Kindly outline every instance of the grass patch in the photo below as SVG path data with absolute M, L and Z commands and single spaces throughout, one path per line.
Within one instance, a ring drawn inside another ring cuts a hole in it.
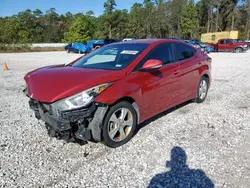
M 30 45 L 26 44 L 0 44 L 0 53 L 13 53 L 30 52 L 40 52 L 57 51 L 64 51 L 64 48 L 62 47 L 31 47 Z

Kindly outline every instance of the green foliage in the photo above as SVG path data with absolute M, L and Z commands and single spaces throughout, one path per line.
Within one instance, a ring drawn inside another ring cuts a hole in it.
M 89 40 L 92 39 L 94 31 L 94 26 L 91 22 L 91 19 L 88 17 L 84 15 L 80 16 L 78 16 L 72 23 L 71 27 L 70 27 L 68 32 L 65 33 L 65 42 L 71 43 L 72 42 L 80 42 L 85 43 Z
M 182 15 L 181 20 L 181 24 L 180 24 L 182 36 L 187 39 L 195 37 L 197 33 L 198 23 L 197 10 L 195 6 L 193 1 L 190 1 L 190 2 L 185 8 Z
M 130 10 L 120 10 L 116 9 L 116 0 L 107 0 L 104 4 L 104 13 L 98 17 L 94 16 L 94 12 L 90 10 L 84 14 L 82 13 L 73 14 L 68 11 L 66 14 L 58 15 L 53 7 L 44 13 L 40 9 L 32 10 L 28 9 L 10 17 L 0 17 L 0 44 L 20 44 L 46 42 L 86 42 L 91 39 L 120 38 L 120 39 L 133 37 L 138 38 L 165 38 L 169 37 L 198 38 L 201 33 L 208 32 L 213 32 L 233 29 L 240 30 L 240 35 L 242 39 L 246 39 L 250 37 L 250 11 L 249 0 L 201 0 L 196 3 L 192 0 L 144 0 L 143 3 L 135 3 Z
M 20 25 L 16 17 L 14 16 L 12 16 L 12 17 L 4 19 L 1 18 L 0 23 L 1 27 L 0 28 L 0 43 L 15 43 L 19 42 L 18 32 L 20 28 Z
M 105 12 L 104 10 L 105 14 L 112 14 L 115 8 L 116 4 L 115 0 L 106 0 L 108 1 L 104 3 Z

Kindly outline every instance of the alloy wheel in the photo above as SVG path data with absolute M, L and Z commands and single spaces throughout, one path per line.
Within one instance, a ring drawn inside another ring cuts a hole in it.
M 109 120 L 107 128 L 108 128 L 108 134 L 111 140 L 115 142 L 119 142 L 122 141 L 127 138 L 131 131 L 133 126 L 133 116 L 130 110 L 126 108 L 119 108 L 112 114 Z
M 208 87 L 206 80 L 202 80 L 200 83 L 199 90 L 199 97 L 202 101 L 206 96 Z

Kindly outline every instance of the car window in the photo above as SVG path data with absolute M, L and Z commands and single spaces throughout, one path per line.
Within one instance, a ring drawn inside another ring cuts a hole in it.
M 221 39 L 220 44 L 225 44 L 223 39 L 222 41 Z
M 231 40 L 224 40 L 226 41 L 225 44 L 231 44 Z
M 179 61 L 187 59 L 195 55 L 196 51 L 196 49 L 190 46 L 183 43 L 175 43 L 174 46 L 175 44 L 175 48 L 176 60 Z
M 168 63 L 172 63 L 176 60 L 174 60 L 174 56 L 172 47 L 172 43 L 163 43 L 165 44 L 161 44 L 152 49 L 146 57 L 138 64 L 134 70 L 135 71 L 139 70 L 147 60 L 154 59 L 162 61 L 163 65 L 170 64 Z
M 161 60 L 165 66 L 165 64 L 173 63 L 174 61 L 173 53 L 172 48 L 172 47 L 171 43 L 166 43 L 162 44 L 154 48 L 149 54 L 144 61 L 146 62 L 147 60 L 154 59 Z
M 94 51 L 78 60 L 72 65 L 73 67 L 86 68 L 100 69 L 111 70 L 119 70 L 123 69 L 129 65 L 140 53 L 148 47 L 148 44 L 138 44 L 134 43 L 122 44 L 115 43 L 103 47 L 98 49 L 99 50 Z

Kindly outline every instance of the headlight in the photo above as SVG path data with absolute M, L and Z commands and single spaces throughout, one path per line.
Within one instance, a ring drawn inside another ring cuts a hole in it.
M 242 46 L 246 48 L 249 46 L 247 45 Z
M 88 89 L 82 92 L 67 98 L 61 100 L 52 104 L 56 109 L 60 109 L 61 111 L 75 109 L 80 108 L 86 106 L 92 102 L 97 95 L 98 95 L 110 86 L 110 83 L 106 83 Z

